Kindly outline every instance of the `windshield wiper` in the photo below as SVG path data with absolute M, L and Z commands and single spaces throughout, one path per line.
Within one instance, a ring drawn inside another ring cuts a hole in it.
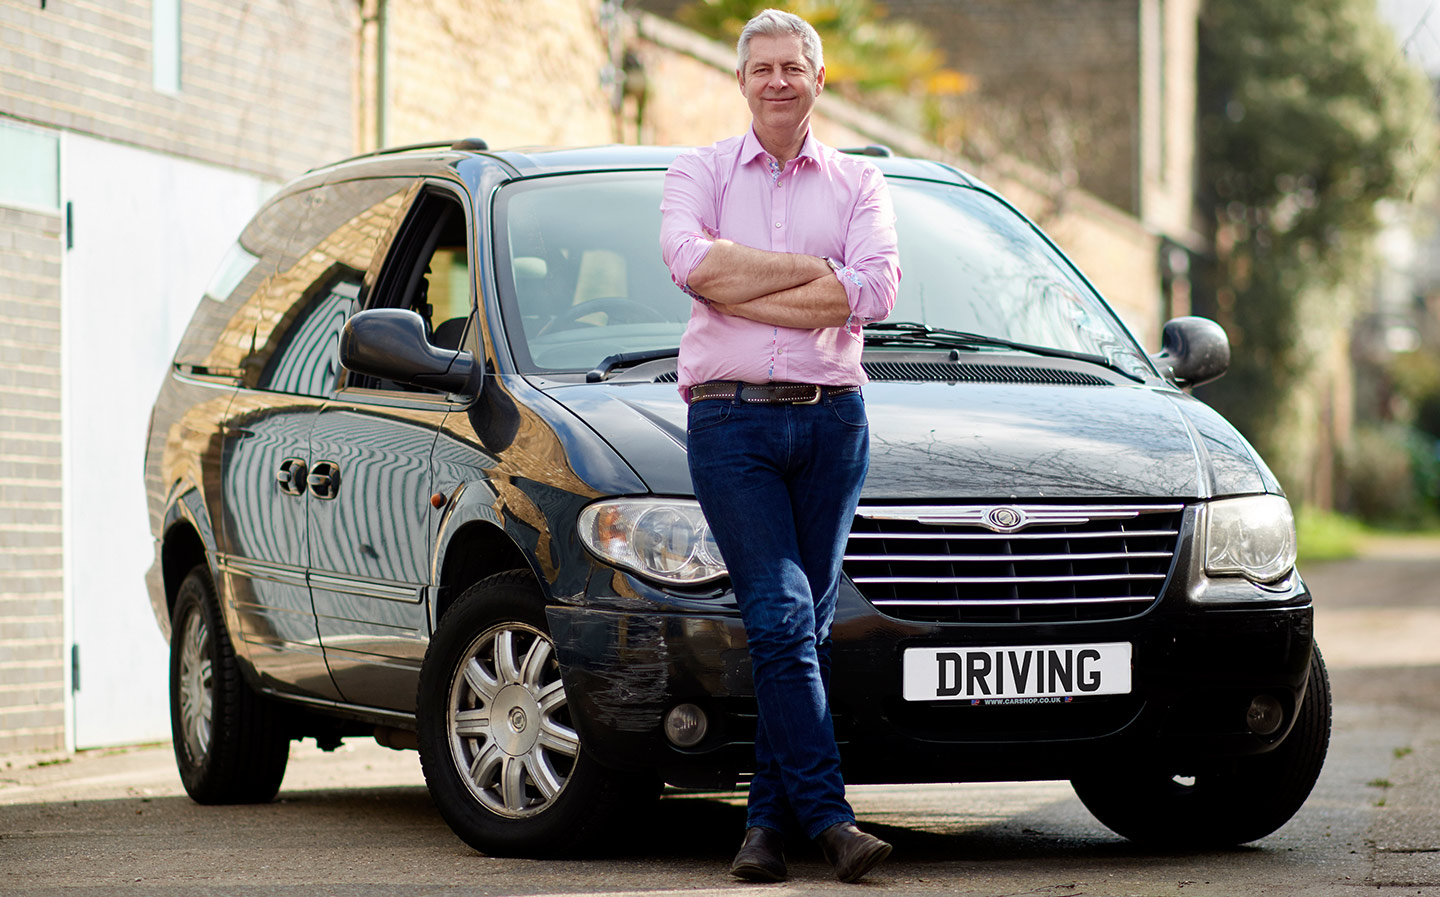
M 1144 382 L 1144 377 L 1118 364 L 1106 356 L 1052 347 L 1023 343 L 978 333 L 931 327 L 913 322 L 880 322 L 864 325 L 866 345 L 924 345 L 939 348 L 953 348 L 957 349 L 991 347 L 1010 349 L 1040 356 L 1073 359 L 1105 367 L 1138 382 Z
M 668 348 L 627 353 L 618 353 L 610 355 L 601 360 L 597 366 L 586 374 L 586 382 L 603 382 L 615 369 L 633 366 L 649 361 L 669 357 L 678 357 L 679 347 Z

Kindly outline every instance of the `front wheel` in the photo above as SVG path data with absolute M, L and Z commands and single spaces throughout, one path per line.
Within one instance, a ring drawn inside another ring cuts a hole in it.
M 1331 728 L 1331 695 L 1327 671 L 1317 646 L 1312 653 L 1307 690 L 1291 731 L 1279 746 L 1265 754 L 1239 758 L 1225 768 L 1188 775 L 1182 770 L 1154 767 L 1086 776 L 1071 781 L 1077 796 L 1101 823 L 1126 839 L 1151 846 L 1189 848 L 1233 846 L 1263 838 L 1281 827 L 1297 812 L 1311 792 L 1325 760 Z
M 178 590 L 172 621 L 170 664 L 170 696 L 173 744 L 181 781 L 190 797 L 201 804 L 261 803 L 271 800 L 279 789 L 288 762 L 289 740 L 272 705 L 246 685 L 223 622 L 208 569 L 201 564 L 189 572 Z
M 460 838 L 484 854 L 534 856 L 568 853 L 592 841 L 619 815 L 626 800 L 653 793 L 634 777 L 600 767 L 583 749 L 572 722 L 552 640 L 546 630 L 541 593 L 528 573 L 517 571 L 492 576 L 467 590 L 444 615 L 422 665 L 417 703 L 419 747 L 426 783 L 441 815 Z

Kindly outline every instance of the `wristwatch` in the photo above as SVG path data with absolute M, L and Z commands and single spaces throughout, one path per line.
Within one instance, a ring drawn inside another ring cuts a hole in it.
M 836 274 L 842 270 L 842 266 L 833 259 L 827 256 L 822 258 Z

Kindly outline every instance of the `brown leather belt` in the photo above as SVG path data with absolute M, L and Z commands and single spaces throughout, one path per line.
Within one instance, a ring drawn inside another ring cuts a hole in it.
M 779 383 L 753 384 L 736 381 L 711 381 L 689 387 L 689 400 L 693 402 L 710 399 L 729 400 L 760 404 L 816 404 L 823 398 L 860 392 L 860 387 L 856 385 L 830 386 L 796 383 Z

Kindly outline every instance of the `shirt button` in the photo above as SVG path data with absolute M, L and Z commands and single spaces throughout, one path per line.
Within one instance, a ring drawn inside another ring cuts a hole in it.
M 782 226 L 781 222 L 776 222 L 775 225 L 776 228 L 780 228 Z

